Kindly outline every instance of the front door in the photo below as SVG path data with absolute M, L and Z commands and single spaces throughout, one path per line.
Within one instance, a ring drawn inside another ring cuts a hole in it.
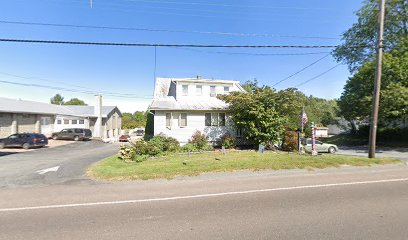
M 52 124 L 51 120 L 52 121 L 51 117 L 41 117 L 41 133 L 45 135 L 46 136 L 51 136 L 52 132 Z

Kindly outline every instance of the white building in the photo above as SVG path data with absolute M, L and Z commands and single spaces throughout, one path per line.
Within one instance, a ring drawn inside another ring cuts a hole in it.
M 12 134 L 19 133 L 30 132 L 41 133 L 49 137 L 54 132 L 58 132 L 65 128 L 87 128 L 92 131 L 93 137 L 98 138 L 118 137 L 121 129 L 121 120 L 122 114 L 116 106 L 102 106 L 102 96 L 96 96 L 96 102 L 95 106 L 78 106 L 56 105 L 45 103 L 4 98 L 0 98 L 0 137 L 6 137 Z
M 149 107 L 149 111 L 154 115 L 154 134 L 156 135 L 161 133 L 176 138 L 182 145 L 187 143 L 195 131 L 199 130 L 209 135 L 209 140 L 213 142 L 219 141 L 221 136 L 228 133 L 235 137 L 239 137 L 227 111 L 227 104 L 215 97 L 220 94 L 228 94 L 233 91 L 245 91 L 241 86 L 238 81 L 226 80 L 211 80 L 198 78 L 157 78 L 156 83 L 153 102 Z

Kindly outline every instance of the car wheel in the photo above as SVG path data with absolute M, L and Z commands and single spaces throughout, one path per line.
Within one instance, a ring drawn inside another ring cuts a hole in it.
M 52 136 L 53 141 L 54 140 L 58 140 L 58 136 L 57 135 L 53 135 L 55 136 Z
M 79 141 L 79 136 L 74 136 L 74 141 Z
M 30 148 L 30 144 L 29 143 L 25 143 L 21 146 L 24 147 L 22 148 L 26 150 Z
M 4 149 L 5 148 L 5 144 L 4 143 L 0 143 L 0 149 Z
M 334 154 L 336 151 L 337 150 L 333 147 L 329 147 L 328 152 L 332 154 Z

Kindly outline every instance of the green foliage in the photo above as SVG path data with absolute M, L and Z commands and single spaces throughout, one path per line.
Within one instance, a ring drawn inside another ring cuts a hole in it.
M 119 158 L 125 161 L 133 161 L 134 157 L 136 156 L 136 152 L 134 148 L 132 146 L 123 144 L 125 145 L 123 145 L 120 146 L 118 156 L 119 154 Z
M 218 97 L 229 104 L 229 110 L 232 115 L 232 119 L 237 127 L 242 129 L 244 138 L 256 144 L 278 141 L 279 137 L 283 132 L 285 123 L 287 123 L 288 119 L 287 115 L 284 111 L 291 107 L 293 105 L 287 105 L 281 106 L 279 97 L 284 94 L 278 94 L 274 89 L 267 87 L 262 87 L 248 93 L 237 92 L 233 92 L 228 95 L 222 95 Z
M 151 113 L 147 111 L 145 115 L 146 117 L 145 137 L 145 140 L 149 140 L 154 134 L 154 115 Z
M 227 149 L 231 149 L 235 147 L 236 145 L 236 140 L 231 134 L 228 133 L 224 134 L 221 138 L 221 146 L 225 147 Z
M 383 73 L 381 85 L 380 108 L 380 121 L 401 120 L 405 119 L 408 115 L 408 38 L 406 38 L 393 51 L 384 54 L 383 63 Z M 341 114 L 349 121 L 356 120 L 361 120 L 368 119 L 371 113 L 372 95 L 374 87 L 375 69 L 375 62 L 371 61 L 366 63 L 358 69 L 354 76 L 350 77 L 345 85 L 343 93 L 338 102 Z
M 136 111 L 136 112 L 132 114 L 130 113 L 123 113 L 122 116 L 122 128 L 125 129 L 132 129 L 136 128 L 143 127 L 146 125 L 147 115 L 147 113 L 139 111 Z
M 190 140 L 188 141 L 193 145 L 194 145 L 197 150 L 202 150 L 204 149 L 209 145 L 208 140 L 208 136 L 204 133 L 200 132 L 202 131 L 196 130 L 198 131 L 194 132 Z
M 284 135 L 282 146 L 282 149 L 285 151 L 296 151 L 298 147 L 297 138 L 297 132 L 293 131 L 286 131 Z
M 85 106 L 87 105 L 84 101 L 77 98 L 73 98 L 68 101 L 63 104 L 65 105 L 76 105 Z
M 364 6 L 356 12 L 358 19 L 357 23 L 354 23 L 352 27 L 345 32 L 342 37 L 343 43 L 334 50 L 333 55 L 339 62 L 346 63 L 353 72 L 365 63 L 372 60 L 375 55 L 375 48 L 372 47 L 376 45 L 377 31 L 378 7 L 378 0 L 366 0 Z M 401 39 L 408 35 L 408 0 L 386 0 L 386 15 L 384 27 L 384 47 L 385 51 L 390 51 L 391 49 L 395 49 L 396 45 L 400 43 Z M 365 46 L 356 48 L 350 46 L 361 46 Z
M 50 99 L 50 103 L 52 104 L 59 105 L 63 105 L 64 103 L 64 97 L 61 96 L 63 95 L 57 94 L 55 96 Z
M 160 134 L 155 136 L 150 140 L 149 139 L 149 143 L 157 147 L 163 152 L 178 152 L 180 148 L 180 143 L 174 138 L 165 136 L 164 134 Z
M 130 161 L 141 162 L 149 158 L 174 152 L 178 152 L 180 149 L 180 145 L 178 141 L 172 137 L 168 137 L 164 135 L 156 135 L 150 141 L 139 140 L 131 143 L 131 145 L 122 145 L 119 150 L 119 158 L 126 161 Z

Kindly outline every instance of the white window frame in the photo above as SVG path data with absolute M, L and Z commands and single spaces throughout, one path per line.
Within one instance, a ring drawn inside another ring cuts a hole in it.
M 82 120 L 78 120 L 78 124 L 81 124 L 81 125 L 85 124 L 85 120 L 81 119 Z M 82 122 L 83 123 L 81 123 L 81 122 Z
M 196 85 L 196 95 L 198 96 L 202 96 L 203 92 L 203 85 Z
M 173 114 L 170 112 L 166 112 L 165 115 L 165 124 L 166 128 L 171 129 L 172 127 L 172 122 Z M 167 117 L 169 113 L 170 119 L 170 120 L 168 125 L 167 122 L 168 118 Z
M 216 86 L 215 85 L 211 85 L 210 88 L 210 97 L 216 97 L 217 93 L 216 92 Z
M 184 128 L 188 126 L 188 113 L 184 112 L 182 113 L 180 113 L 179 116 L 179 126 L 180 128 Z M 181 122 L 182 116 L 184 113 L 186 117 L 185 120 L 186 120 L 185 122 L 185 126 L 182 126 L 182 120 Z
M 230 87 L 228 86 L 224 86 L 224 93 L 229 93 L 230 91 Z M 227 89 L 229 90 L 226 90 Z
M 183 84 L 182 87 L 182 96 L 188 96 L 189 85 Z
M 206 118 L 206 115 L 211 114 L 211 122 L 210 126 L 213 127 L 224 127 L 228 124 L 226 124 L 227 120 L 227 116 L 225 112 L 214 112 L 210 113 L 208 112 L 204 114 L 205 118 Z M 220 115 L 223 114 L 224 114 L 225 118 L 224 121 L 224 125 L 220 125 L 220 119 L 221 121 Z M 206 119 L 203 119 L 205 120 L 204 124 L 206 127 L 210 127 L 207 124 Z
M 71 119 L 71 124 L 73 125 L 77 125 L 78 124 L 78 120 L 77 119 L 73 119 L 72 121 Z

